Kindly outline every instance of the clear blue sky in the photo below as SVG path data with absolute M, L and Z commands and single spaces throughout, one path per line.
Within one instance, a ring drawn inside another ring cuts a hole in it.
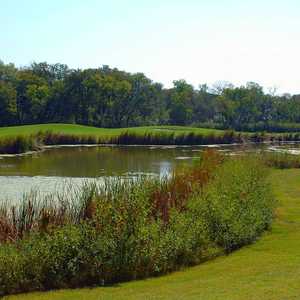
M 0 59 L 6 63 L 13 62 L 18 66 L 27 65 L 33 61 L 62 62 L 73 68 L 97 67 L 107 65 L 131 72 L 142 72 L 152 79 L 161 82 L 166 86 L 170 86 L 173 80 L 183 78 L 197 87 L 200 83 L 212 84 L 217 81 L 226 80 L 238 85 L 251 81 L 255 81 L 267 88 L 276 86 L 279 92 L 300 93 L 300 0 L 147 0 L 44 0 L 0 0 Z

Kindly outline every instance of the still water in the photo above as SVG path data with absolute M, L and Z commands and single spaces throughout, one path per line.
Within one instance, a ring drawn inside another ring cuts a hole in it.
M 38 191 L 44 196 L 51 193 L 61 191 L 71 184 L 78 187 L 87 181 L 102 180 L 106 177 L 113 176 L 121 176 L 132 177 L 144 174 L 149 175 L 164 176 L 168 174 L 177 166 L 190 164 L 199 159 L 202 151 L 208 147 L 214 147 L 219 151 L 226 153 L 235 153 L 249 151 L 255 151 L 262 148 L 271 151 L 280 151 L 285 148 L 292 153 L 297 154 L 300 149 L 297 143 L 278 146 L 262 145 L 240 145 L 183 147 L 165 146 L 98 146 L 64 147 L 48 148 L 41 152 L 17 156 L 0 156 L 0 203 L 4 201 L 15 202 L 20 200 L 24 194 L 34 191 Z

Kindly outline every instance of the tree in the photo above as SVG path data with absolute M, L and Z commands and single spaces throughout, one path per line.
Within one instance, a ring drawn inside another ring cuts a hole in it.
M 42 119 L 42 109 L 46 102 L 49 94 L 49 91 L 47 83 L 44 79 L 34 74 L 28 70 L 22 70 L 17 73 L 16 81 L 17 101 L 17 112 L 18 120 L 20 124 L 30 124 L 36 122 L 40 122 Z
M 7 83 L 5 82 L 0 80 L 0 124 L 1 126 L 10 125 L 14 124 L 16 121 L 16 111 L 17 113 L 16 104 L 16 91 L 12 85 L 13 84 Z
M 196 89 L 184 80 L 174 81 L 172 88 L 165 88 L 159 83 L 154 82 L 142 73 L 133 74 L 106 66 L 95 69 L 73 70 L 62 64 L 50 64 L 46 62 L 34 63 L 24 68 L 18 68 L 11 64 L 6 64 L 0 60 L 0 126 L 16 124 L 30 124 L 50 122 L 76 123 L 104 127 L 120 127 L 167 124 L 182 125 L 201 125 L 207 122 L 221 127 L 242 130 L 263 130 L 267 129 L 280 130 L 281 124 L 296 123 L 300 122 L 300 95 L 287 95 L 277 96 L 275 90 L 264 93 L 263 88 L 255 82 L 248 82 L 245 86 L 235 87 L 230 83 L 222 81 L 215 84 L 211 89 L 205 84 L 201 85 Z M 292 124 L 291 129 L 298 127 Z
M 193 91 L 193 87 L 184 80 L 173 81 L 174 87 L 170 91 L 170 119 L 172 124 L 181 125 L 186 125 L 191 118 L 192 114 L 192 105 Z
M 46 80 L 48 84 L 52 84 L 55 81 L 59 80 L 63 80 L 71 71 L 68 67 L 67 65 L 58 63 L 54 64 L 49 64 L 45 62 L 38 63 L 35 62 L 31 64 L 31 66 L 27 69 L 37 76 L 42 78 Z

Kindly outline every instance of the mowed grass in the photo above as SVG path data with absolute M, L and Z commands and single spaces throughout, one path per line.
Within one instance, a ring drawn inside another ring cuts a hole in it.
M 275 195 L 279 201 L 276 219 L 271 232 L 266 233 L 261 239 L 254 244 L 243 248 L 226 257 L 221 257 L 198 266 L 165 276 L 146 280 L 129 282 L 109 287 L 65 290 L 5 297 L 6 300 L 46 300 L 50 299 L 59 300 L 78 299 L 83 300 L 122 299 L 164 299 L 243 300 L 254 299 L 275 300 L 300 299 L 300 169 L 291 169 L 289 170 L 273 170 L 271 177 Z
M 88 126 L 79 125 L 71 124 L 40 124 L 36 125 L 28 125 L 20 126 L 4 127 L 0 127 L 0 138 L 14 137 L 20 135 L 27 136 L 36 134 L 40 132 L 44 132 L 49 131 L 56 133 L 70 135 L 75 135 L 84 136 L 84 135 L 100 137 L 114 137 L 119 135 L 125 132 L 135 133 L 141 135 L 150 134 L 148 133 L 157 134 L 170 134 L 174 133 L 176 135 L 187 134 L 192 132 L 196 134 L 208 135 L 211 134 L 221 134 L 225 131 L 219 130 L 202 128 L 198 128 L 181 126 L 152 126 L 142 127 L 120 128 L 115 129 L 107 128 L 99 128 Z

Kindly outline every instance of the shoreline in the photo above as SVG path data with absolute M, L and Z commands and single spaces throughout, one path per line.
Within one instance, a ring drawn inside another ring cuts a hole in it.
M 46 145 L 40 146 L 41 149 L 28 151 L 20 153 L 11 154 L 7 153 L 0 154 L 0 159 L 8 157 L 15 157 L 31 155 L 43 152 L 49 149 L 70 148 L 77 148 L 84 147 L 88 148 L 99 147 L 142 147 L 156 149 L 154 148 L 166 149 L 187 148 L 191 147 L 208 148 L 232 147 L 235 146 L 260 145 L 269 145 L 292 144 L 300 144 L 300 140 L 290 141 L 272 141 L 268 141 L 254 142 L 248 141 L 250 142 L 236 143 L 231 143 L 223 144 L 225 143 L 215 144 L 195 144 L 177 145 L 169 144 L 171 145 L 161 144 L 108 144 L 104 143 L 92 144 L 68 144 Z

